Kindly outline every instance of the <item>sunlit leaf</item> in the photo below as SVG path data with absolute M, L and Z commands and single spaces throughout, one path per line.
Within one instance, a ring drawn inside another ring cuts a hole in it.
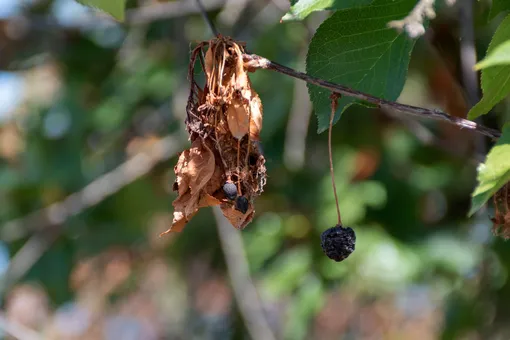
M 373 0 L 299 0 L 291 2 L 293 3 L 289 10 L 282 19 L 282 21 L 301 20 L 305 18 L 313 12 L 315 11 L 328 10 L 341 10 L 366 5 L 372 3 Z
M 125 15 L 125 4 L 126 0 L 75 0 L 82 4 L 88 6 L 98 9 L 104 12 L 109 14 L 117 20 L 124 21 Z
M 469 216 L 473 215 L 478 210 L 504 185 L 510 181 L 510 124 L 508 124 L 504 127 L 502 135 L 494 147 L 490 151 L 485 162 L 478 167 L 478 184 L 472 195 L 472 205 L 469 212 Z
M 487 55 L 488 56 L 474 66 L 477 71 L 478 70 L 498 65 L 506 65 L 510 64 L 510 40 L 508 40 L 496 47 L 494 49 L 491 53 Z
M 510 93 L 510 64 L 505 65 L 499 65 L 482 69 L 481 82 L 483 93 L 482 99 L 469 111 L 468 118 L 470 119 L 474 119 L 489 112 L 493 107 Z M 487 55 L 490 56 L 495 53 L 498 47 L 510 39 L 510 16 L 509 14 L 498 27 L 488 48 Z
M 329 18 L 319 27 L 310 44 L 307 59 L 307 74 L 354 88 L 367 93 L 390 100 L 396 100 L 402 90 L 406 78 L 410 54 L 415 42 L 404 33 L 388 27 L 387 23 L 392 20 L 400 19 L 406 16 L 416 3 L 412 0 L 407 0 L 396 2 L 390 2 L 383 0 L 377 0 L 371 5 L 339 11 Z M 330 92 L 314 85 L 309 85 L 309 91 L 318 119 L 318 132 L 324 131 L 328 126 L 330 114 Z M 335 122 L 340 118 L 340 114 L 349 106 L 355 102 L 353 98 L 345 97 L 339 100 L 338 110 L 335 118 Z

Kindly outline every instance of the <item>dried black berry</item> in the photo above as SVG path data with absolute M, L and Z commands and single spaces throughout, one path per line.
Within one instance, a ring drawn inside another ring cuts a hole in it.
M 237 196 L 237 188 L 235 184 L 231 182 L 226 182 L 223 186 L 223 190 L 226 197 L 230 200 L 234 200 Z
M 242 196 L 238 196 L 236 199 L 235 206 L 236 209 L 244 214 L 247 212 L 249 205 L 248 199 L 246 197 Z
M 342 261 L 348 257 L 355 249 L 356 236 L 354 230 L 349 227 L 344 228 L 342 225 L 335 225 L 337 226 L 328 229 L 324 231 L 321 235 L 321 246 L 324 252 L 329 258 L 334 260 L 338 262 Z

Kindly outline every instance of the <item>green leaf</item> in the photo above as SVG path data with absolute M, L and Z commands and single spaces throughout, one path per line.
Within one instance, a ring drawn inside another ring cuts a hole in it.
M 341 10 L 350 8 L 363 6 L 369 4 L 373 2 L 373 0 L 298 0 L 296 1 L 292 1 L 292 5 L 289 11 L 282 17 L 282 21 L 302 20 L 315 11 L 328 10 Z
M 475 65 L 475 69 L 478 70 L 493 66 L 510 64 L 510 40 L 508 40 L 494 48 L 494 50 L 485 58 L 481 61 Z
M 505 124 L 502 135 L 496 144 L 490 151 L 485 162 L 478 167 L 478 177 L 477 175 L 478 185 L 472 195 L 472 201 L 471 208 L 468 215 L 471 216 L 478 210 L 504 185 L 510 181 L 510 124 Z
M 395 1 L 377 0 L 371 5 L 336 12 L 319 27 L 309 46 L 306 69 L 308 74 L 317 77 L 348 86 L 367 93 L 390 100 L 396 100 L 402 90 L 406 78 L 410 54 L 415 42 L 404 33 L 388 27 L 387 23 L 392 20 L 402 19 L 411 11 L 417 2 L 413 0 L 405 0 Z M 328 129 L 330 113 L 330 92 L 314 85 L 308 84 L 309 91 L 318 119 L 318 133 Z M 342 97 L 338 103 L 338 108 L 335 118 L 335 123 L 339 119 L 342 112 L 356 101 L 348 97 Z
M 491 20 L 492 19 L 498 15 L 499 13 L 510 10 L 510 1 L 508 0 L 492 0 L 492 5 L 489 16 Z
M 109 14 L 113 17 L 119 21 L 124 21 L 125 15 L 125 4 L 126 0 L 75 0 L 84 5 L 98 9 Z
M 481 81 L 481 85 L 483 93 L 482 99 L 469 111 L 468 116 L 469 119 L 474 119 L 489 112 L 495 105 L 507 96 L 510 91 L 510 65 L 499 65 L 491 67 L 482 70 Z M 486 54 L 489 56 L 503 43 L 510 39 L 510 14 L 501 23 L 495 32 Z

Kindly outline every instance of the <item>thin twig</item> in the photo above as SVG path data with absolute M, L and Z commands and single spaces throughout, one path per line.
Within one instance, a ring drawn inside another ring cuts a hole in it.
M 224 253 L 228 272 L 239 309 L 242 316 L 245 321 L 247 330 L 252 340 L 273 340 L 275 339 L 267 320 L 264 315 L 262 305 L 255 287 L 249 273 L 249 267 L 240 231 L 232 227 L 228 221 L 223 215 L 219 207 L 214 207 L 213 209 L 221 245 Z
M 157 21 L 180 17 L 183 17 L 201 12 L 199 8 L 189 0 L 183 0 L 160 3 L 154 3 L 150 5 L 130 9 L 126 10 L 124 25 L 142 25 L 151 23 Z M 119 25 L 119 23 L 108 16 L 104 15 L 88 15 L 76 19 L 68 26 L 62 26 L 51 17 L 33 14 L 22 17 L 15 18 L 14 20 L 26 20 L 32 29 L 38 30 L 59 29 L 65 29 L 69 27 L 79 27 L 85 29 L 95 28 L 101 25 Z M 220 9 L 224 4 L 226 0 L 210 0 L 203 4 L 204 9 L 207 11 Z
M 202 16 L 204 20 L 207 24 L 214 36 L 218 36 L 219 34 L 218 30 L 217 29 L 212 21 L 209 17 L 206 10 L 203 5 L 201 1 L 202 0 L 196 0 L 197 5 Z
M 289 169 L 295 171 L 300 170 L 303 166 L 305 162 L 306 144 L 310 118 L 312 111 L 311 103 L 308 98 L 308 94 L 306 84 L 295 79 L 294 86 L 293 100 L 291 105 L 290 114 L 287 125 L 285 136 L 283 158 L 285 166 Z
M 442 139 L 434 134 L 421 122 L 406 116 L 398 115 L 393 110 L 382 109 L 382 112 L 386 114 L 393 119 L 401 123 L 405 127 L 423 144 L 429 146 L 433 146 L 446 152 L 455 157 L 460 157 L 458 153 L 455 150 L 455 146 L 450 141 Z M 475 167 L 483 163 L 485 158 L 484 154 L 478 153 L 474 153 L 472 156 L 467 158 L 468 162 Z
M 0 285 L 0 296 L 4 294 L 15 284 L 32 268 L 58 237 L 59 233 L 58 229 L 40 231 L 31 236 L 12 258 L 10 262 L 3 281 Z
M 116 168 L 96 179 L 79 191 L 70 195 L 65 199 L 40 210 L 31 213 L 25 216 L 6 223 L 0 231 L 0 237 L 3 241 L 10 242 L 25 236 L 29 231 L 40 230 L 49 226 L 62 224 L 68 219 L 99 203 L 142 176 L 148 173 L 156 164 L 169 158 L 177 153 L 182 148 L 182 142 L 173 136 L 166 136 L 149 147 L 146 151 L 137 154 Z
M 467 98 L 470 108 L 474 106 L 480 99 L 479 79 L 477 73 L 473 68 L 477 61 L 475 42 L 474 15 L 474 0 L 464 0 L 459 2 L 458 7 L 458 19 L 460 30 L 460 58 L 462 82 L 467 93 Z M 490 286 L 491 275 L 490 271 L 492 250 L 488 241 L 483 246 L 482 260 L 479 265 L 478 293 L 476 298 L 494 306 L 495 300 L 495 296 L 488 287 Z M 476 213 L 478 220 L 490 225 L 490 221 L 487 215 L 488 210 L 487 208 L 488 204 L 484 204 Z M 488 151 L 484 139 L 479 137 L 475 141 L 475 152 L 484 154 Z M 481 338 L 489 338 L 493 327 L 485 324 L 479 330 L 479 334 Z M 495 217 L 499 216 L 498 211 L 498 205 L 496 202 L 497 192 L 493 197 L 494 201 Z M 475 222 L 471 229 L 475 230 L 480 224 Z M 476 121 L 481 123 L 482 117 L 478 117 Z
M 168 19 L 174 17 L 183 17 L 187 15 L 209 10 L 215 10 L 221 8 L 226 0 L 211 0 L 204 4 L 202 8 L 195 6 L 188 0 L 184 0 L 180 1 L 176 1 L 152 4 L 152 5 L 126 11 L 126 22 L 132 25 L 149 23 L 158 20 Z
M 310 118 L 312 111 L 312 106 L 310 101 L 308 98 L 308 91 L 305 83 L 295 79 L 294 83 L 293 98 L 289 114 L 289 117 L 286 129 L 284 147 L 283 158 L 285 166 L 289 169 L 296 171 L 301 169 L 305 163 L 306 143 Z M 303 64 L 306 56 L 306 47 L 301 49 L 299 54 Z
M 338 99 L 340 96 L 336 93 L 332 93 L 330 97 L 331 101 L 331 111 L 329 123 L 328 136 L 328 146 L 330 169 L 330 173 L 332 182 L 332 186 L 334 194 L 338 219 L 338 225 L 342 225 L 340 209 L 335 180 L 332 151 L 332 132 L 334 117 L 337 110 L 338 104 Z
M 463 0 L 458 4 L 459 13 L 458 22 L 459 20 L 460 34 L 460 58 L 462 82 L 467 93 L 467 99 L 470 107 L 474 106 L 479 100 L 479 82 L 477 73 L 473 68 L 477 60 L 475 44 L 475 39 L 473 9 L 473 0 Z
M 459 3 L 459 17 L 458 17 L 460 29 L 460 58 L 462 82 L 467 93 L 469 108 L 472 108 L 480 99 L 478 74 L 473 70 L 477 60 L 475 44 L 474 17 L 473 8 L 474 4 L 472 0 L 464 0 Z M 487 154 L 487 147 L 484 139 L 479 137 L 475 139 L 475 153 L 482 154 Z M 479 216 L 485 216 L 486 212 L 486 204 L 475 213 Z M 482 117 L 478 117 L 475 122 L 479 123 L 482 121 Z
M 337 84 L 318 78 L 303 73 L 277 63 L 271 61 L 263 57 L 253 54 L 245 54 L 243 57 L 248 66 L 253 69 L 259 68 L 272 70 L 292 77 L 297 78 L 336 93 L 368 102 L 377 105 L 377 106 L 394 110 L 419 117 L 449 122 L 450 123 L 457 126 L 462 129 L 468 129 L 484 135 L 494 139 L 500 138 L 501 133 L 498 131 L 465 119 L 453 116 L 439 110 L 423 108 L 399 103 L 376 97 L 372 95 L 361 92 L 343 85 Z

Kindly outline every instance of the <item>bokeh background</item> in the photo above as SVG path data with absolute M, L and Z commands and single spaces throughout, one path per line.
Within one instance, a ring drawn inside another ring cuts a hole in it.
M 269 178 L 264 194 L 256 201 L 256 219 L 243 231 L 235 230 L 209 208 L 201 211 L 181 233 L 157 237 L 172 224 L 173 170 L 177 153 L 189 145 L 183 123 L 188 92 L 187 69 L 190 50 L 198 42 L 212 37 L 194 1 L 128 0 L 127 23 L 119 24 L 70 0 L 1 0 L 0 5 L 0 285 L 1 302 L 0 327 L 5 338 L 44 339 L 510 339 L 510 244 L 491 235 L 490 208 L 470 219 L 466 218 L 479 160 L 483 160 L 489 141 L 442 123 L 419 120 L 391 112 L 351 106 L 333 130 L 335 173 L 344 223 L 357 231 L 356 251 L 343 263 L 332 262 L 320 249 L 320 233 L 337 222 L 327 156 L 327 134 L 316 135 L 317 125 L 304 83 L 270 71 L 258 71 L 251 76 L 265 108 L 262 142 Z M 439 6 L 438 15 L 413 51 L 408 79 L 400 101 L 419 106 L 436 107 L 463 118 L 479 94 L 476 77 L 470 76 L 469 52 L 482 57 L 501 16 L 488 20 L 490 1 L 463 0 L 453 7 Z M 290 4 L 285 0 L 202 0 L 221 33 L 246 42 L 249 51 L 303 71 L 307 48 L 315 29 L 330 13 L 315 13 L 302 22 L 279 23 Z M 510 113 L 508 99 L 493 110 L 483 123 L 498 129 Z

